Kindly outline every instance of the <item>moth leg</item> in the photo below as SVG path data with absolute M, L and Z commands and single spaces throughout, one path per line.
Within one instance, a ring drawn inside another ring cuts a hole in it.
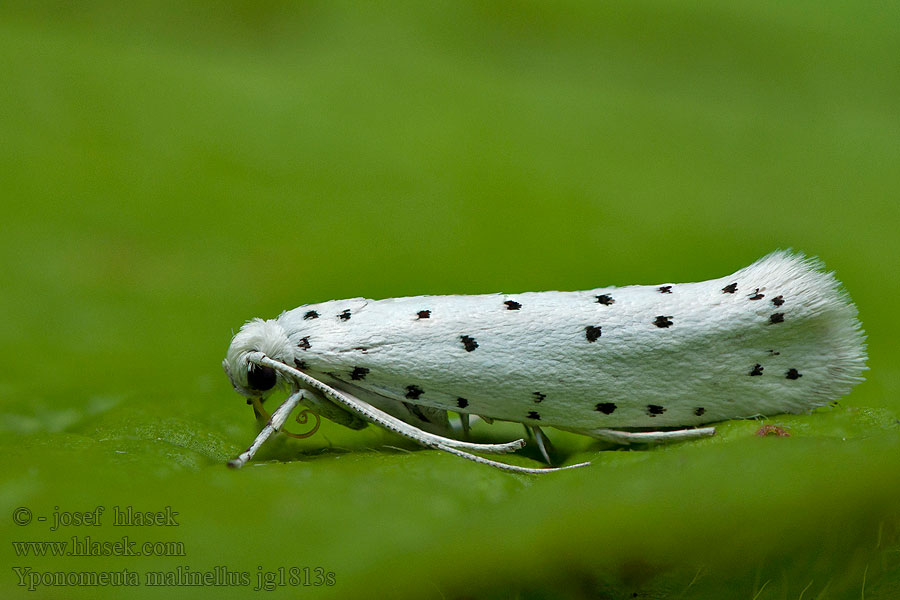
M 277 409 L 255 439 L 248 449 L 235 458 L 228 462 L 228 466 L 235 468 L 240 468 L 253 457 L 264 442 L 274 433 L 281 429 L 284 424 L 291 413 L 296 407 L 305 397 L 307 393 L 305 390 L 300 390 L 290 395 Z
M 439 435 L 443 433 L 448 433 L 452 431 L 446 409 L 430 407 L 407 402 L 400 403 L 408 411 L 410 418 L 415 419 L 415 425 L 421 429 L 432 430 L 429 432 Z
M 541 474 L 582 467 L 590 465 L 590 462 L 586 462 L 560 467 L 533 468 L 516 466 L 488 459 L 453 448 L 442 445 L 435 445 L 436 448 L 477 463 L 488 465 L 503 470 L 513 472 L 531 474 Z
M 489 453 L 505 453 L 517 450 L 524 446 L 525 442 L 521 439 L 499 444 L 483 444 L 460 441 L 427 432 L 413 426 L 376 408 L 346 392 L 338 390 L 288 365 L 272 359 L 260 352 L 252 352 L 247 355 L 247 361 L 260 365 L 270 367 L 300 384 L 317 391 L 332 401 L 344 406 L 368 421 L 428 447 L 446 446 L 458 449 Z
M 461 422 L 464 418 L 465 422 L 464 430 L 467 431 L 473 426 L 477 424 L 479 421 L 483 421 L 485 423 L 489 425 L 493 424 L 493 419 L 475 414 L 467 413 L 459 413 Z M 530 436 L 530 432 L 526 428 L 526 433 Z
M 597 439 L 617 444 L 628 445 L 634 443 L 650 444 L 664 442 L 693 440 L 712 436 L 716 433 L 714 427 L 683 429 L 667 431 L 658 431 L 636 432 L 607 429 L 599 429 L 579 432 Z
M 446 410 L 393 399 L 334 377 L 330 375 L 333 381 L 323 381 L 323 383 L 366 403 L 371 406 L 405 422 L 419 429 L 435 435 L 444 436 L 450 435 L 453 431 L 448 418 Z
M 533 433 L 539 449 L 545 461 L 548 465 L 552 464 L 549 454 L 553 451 L 553 447 L 549 439 L 539 427 L 535 426 L 530 426 Z
M 354 430 L 359 430 L 365 428 L 369 423 L 353 413 L 323 397 L 316 393 L 308 391 L 300 403 L 308 408 L 317 414 L 339 424 Z
M 470 421 L 468 413 L 459 413 L 460 425 L 464 436 L 468 439 L 470 432 Z

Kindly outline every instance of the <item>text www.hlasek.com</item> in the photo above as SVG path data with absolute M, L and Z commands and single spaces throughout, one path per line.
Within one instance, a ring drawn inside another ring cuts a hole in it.
M 130 539 L 127 535 L 113 542 L 95 540 L 88 536 L 72 536 L 70 540 L 62 541 L 13 541 L 12 543 L 16 557 L 84 556 L 186 556 L 184 542 L 170 541 L 151 541 L 140 543 Z

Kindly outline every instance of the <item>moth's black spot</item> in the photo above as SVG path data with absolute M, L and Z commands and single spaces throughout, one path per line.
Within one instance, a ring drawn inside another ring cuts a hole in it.
M 318 312 L 314 310 L 310 310 L 304 314 L 304 320 L 308 320 L 315 319 L 319 317 L 319 313 Z
M 653 324 L 660 328 L 667 328 L 673 325 L 672 316 L 657 316 Z
M 417 319 L 426 319 L 430 318 L 431 312 L 430 310 L 422 310 L 417 312 Z
M 770 323 L 774 324 L 783 322 L 784 320 L 784 313 L 775 313 L 770 316 Z
M 775 297 L 771 299 L 773 306 L 779 307 L 784 304 L 784 300 L 782 295 L 780 295 Z
M 701 416 L 706 412 L 704 407 L 699 407 L 694 410 L 694 414 L 697 416 Z
M 465 408 L 467 407 L 469 403 L 467 399 L 463 398 L 459 397 L 461 398 L 457 398 L 457 404 L 458 408 Z
M 609 295 L 604 294 L 596 296 L 597 303 L 608 306 L 614 304 L 615 300 Z
M 672 293 L 671 289 L 672 287 L 671 285 L 668 285 L 664 286 L 660 286 L 658 289 L 659 292 L 665 294 L 670 294 Z
M 763 369 L 764 369 L 759 363 L 755 364 L 753 368 L 749 374 L 751 376 L 761 376 L 763 373 Z
M 596 410 L 604 414 L 609 415 L 613 413 L 617 408 L 616 404 L 607 402 L 608 403 L 598 403 L 596 406 Z
M 652 417 L 663 414 L 667 410 L 663 406 L 657 405 L 647 405 L 647 411 L 648 415 Z
M 302 371 L 308 368 L 308 366 L 306 362 L 302 360 L 296 359 L 295 358 L 294 363 L 297 369 Z
M 589 326 L 585 328 L 585 336 L 588 342 L 594 342 L 601 337 L 601 327 L 597 326 Z
M 367 352 L 367 348 L 365 347 L 354 347 L 353 350 L 356 350 L 365 353 Z
M 538 391 L 534 392 L 533 393 L 534 401 L 535 403 L 539 403 L 543 401 L 546 397 L 546 395 Z
M 540 416 L 538 412 L 534 411 L 529 411 L 531 412 L 528 412 L 527 418 L 535 420 L 540 420 Z
M 351 311 L 348 309 L 346 309 L 337 315 L 339 319 L 343 321 L 347 321 L 350 320 L 351 316 Z
M 727 293 L 734 294 L 737 290 L 737 284 L 736 282 L 728 285 L 721 289 L 723 293 Z
M 518 310 L 521 308 L 521 304 L 517 302 L 511 300 L 503 301 L 506 306 L 508 311 L 509 310 Z
M 755 301 L 764 298 L 764 295 L 760 293 L 760 289 L 756 288 L 755 292 L 749 296 L 749 300 Z
M 777 352 L 772 349 L 770 349 L 766 351 L 772 356 L 776 356 L 780 355 L 780 352 Z
M 797 369 L 792 368 L 787 371 L 786 376 L 787 379 L 795 380 L 800 378 L 803 375 L 797 371 Z
M 370 371 L 370 369 L 365 367 L 355 366 L 350 374 L 351 380 L 363 380 Z
M 419 398 L 424 392 L 419 386 L 415 385 L 411 385 L 406 387 L 406 392 L 405 397 L 409 399 L 415 400 Z
M 460 336 L 460 340 L 464 347 L 467 352 L 471 352 L 475 350 L 479 345 L 474 339 L 469 336 L 463 335 L 465 336 Z
M 271 367 L 258 365 L 251 363 L 249 367 L 247 376 L 248 386 L 251 390 L 264 391 L 271 389 L 276 385 L 277 377 L 275 370 Z
M 310 347 L 309 336 L 304 336 L 306 337 L 301 338 L 298 343 L 298 347 L 304 350 L 308 350 Z

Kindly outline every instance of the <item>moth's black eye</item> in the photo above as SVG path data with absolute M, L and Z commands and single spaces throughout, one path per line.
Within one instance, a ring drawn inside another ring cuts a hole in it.
M 250 364 L 248 372 L 248 387 L 253 390 L 260 391 L 266 391 L 274 387 L 277 379 L 275 370 L 271 367 L 258 365 L 254 364 Z

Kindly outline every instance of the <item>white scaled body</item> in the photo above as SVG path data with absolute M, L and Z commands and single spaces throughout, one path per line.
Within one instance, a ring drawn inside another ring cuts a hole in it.
M 247 360 L 251 353 L 261 354 L 424 431 L 449 435 L 446 411 L 569 430 L 605 438 L 608 430 L 681 428 L 730 419 L 807 411 L 840 398 L 860 381 L 865 361 L 864 338 L 854 308 L 836 280 L 815 261 L 778 251 L 727 277 L 703 282 L 602 288 L 587 291 L 337 300 L 290 310 L 271 321 L 249 321 L 233 339 L 225 364 L 235 388 L 249 396 L 263 396 L 280 382 L 318 395 L 317 405 L 344 411 L 325 390 L 312 388 L 284 369 L 275 369 Z

